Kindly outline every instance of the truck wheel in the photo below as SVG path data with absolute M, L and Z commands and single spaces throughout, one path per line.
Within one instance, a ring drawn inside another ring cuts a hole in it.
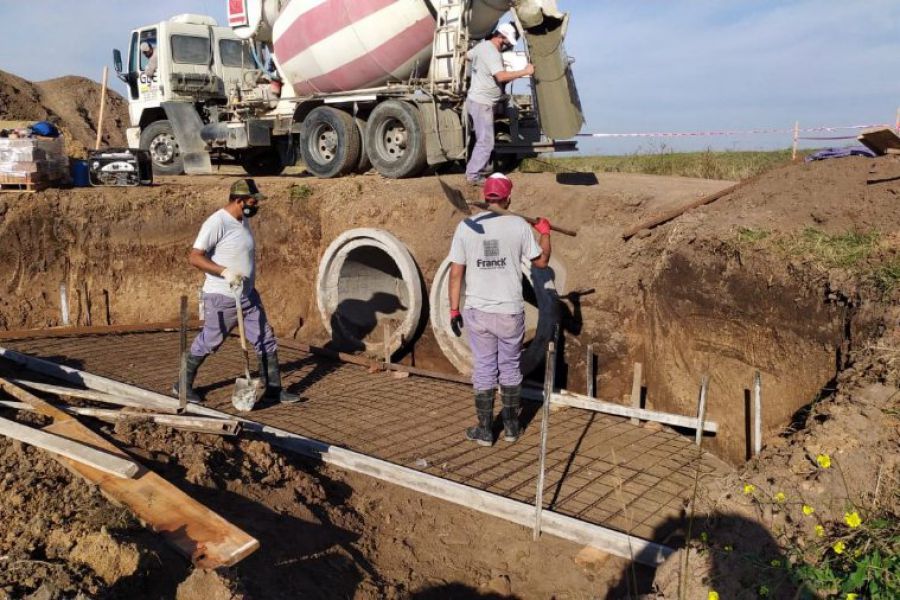
M 402 178 L 416 176 L 425 168 L 427 160 L 424 132 L 416 106 L 406 102 L 394 100 L 389 100 L 377 105 L 369 117 L 366 130 L 366 151 L 373 166 L 382 175 L 389 178 Z
M 277 151 L 275 148 L 269 148 L 259 151 L 251 151 L 242 155 L 241 160 L 241 165 L 247 174 L 253 176 L 270 176 L 279 175 L 285 168 Z
M 359 159 L 356 167 L 355 172 L 360 174 L 368 172 L 372 168 L 372 164 L 368 156 L 364 141 L 367 124 L 366 120 L 359 117 L 354 117 L 360 136 L 361 141 Z
M 182 156 L 172 126 L 168 120 L 160 120 L 152 123 L 141 131 L 140 142 L 140 148 L 149 152 L 151 159 L 154 175 L 180 175 L 184 172 Z
M 333 178 L 351 173 L 359 164 L 361 143 L 359 130 L 351 115 L 343 111 L 327 106 L 322 106 L 313 110 L 303 121 L 300 134 L 300 147 L 302 157 L 308 171 L 320 178 Z

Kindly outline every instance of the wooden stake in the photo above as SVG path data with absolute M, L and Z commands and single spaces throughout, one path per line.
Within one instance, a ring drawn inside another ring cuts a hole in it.
M 533 533 L 533 539 L 537 542 L 541 533 L 541 522 L 542 516 L 546 453 L 548 434 L 551 398 L 553 393 L 556 356 L 556 344 L 557 334 L 549 343 L 546 358 L 543 405 L 542 409 L 541 436 L 539 462 L 539 467 L 536 490 L 535 511 L 535 517 Z
M 594 364 L 595 357 L 593 349 L 593 344 L 588 344 L 586 351 L 586 396 L 594 398 L 596 396 Z
M 761 375 L 759 371 L 755 371 L 753 386 L 754 394 L 754 437 L 753 441 L 754 447 L 754 456 L 759 456 L 762 446 L 762 412 L 761 389 Z
M 705 418 L 707 405 L 707 399 L 709 379 L 708 375 L 703 375 L 701 382 L 701 387 L 698 410 L 697 419 L 698 426 L 696 431 L 695 442 L 698 447 L 701 445 L 703 434 L 703 427 L 705 422 Z
M 792 157 L 792 161 L 796 161 L 798 152 L 799 130 L 799 121 L 797 121 L 794 128 L 793 135 Z
M 105 316 L 106 326 L 111 326 L 111 314 L 110 299 L 110 295 L 108 290 L 104 289 L 102 292 L 104 298 L 105 310 Z
M 385 365 L 389 365 L 391 362 L 390 332 L 390 326 L 387 322 L 383 322 L 383 327 L 384 361 Z
M 182 295 L 180 299 L 180 357 L 179 380 L 179 411 L 183 411 L 187 405 L 187 389 L 188 385 L 187 378 L 187 359 L 188 355 L 187 344 L 188 314 L 188 299 L 186 295 Z
M 84 312 L 85 310 L 84 325 L 89 327 L 92 326 L 91 310 L 92 308 L 90 300 L 86 281 L 82 280 L 81 283 L 82 295 L 84 303 Z
M 630 400 L 632 408 L 641 409 L 642 379 L 642 363 L 635 362 L 634 365 L 634 371 L 632 387 Z M 640 419 L 636 417 L 631 417 L 631 424 L 640 425 Z
M 95 146 L 95 150 L 99 150 L 101 144 L 106 100 L 107 90 L 108 70 L 108 66 L 104 66 L 102 74 L 101 95 L 99 113 L 99 118 L 97 124 L 97 132 Z
M 70 324 L 69 317 L 67 290 L 66 284 L 64 282 L 60 282 L 60 300 L 61 322 L 63 326 L 67 326 Z

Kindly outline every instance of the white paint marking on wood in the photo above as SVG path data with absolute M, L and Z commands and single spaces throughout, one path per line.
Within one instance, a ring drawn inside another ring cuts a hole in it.
M 66 284 L 64 282 L 60 284 L 60 302 L 61 322 L 63 326 L 68 326 L 70 323 L 69 318 L 69 314 L 67 290 Z
M 700 446 L 702 439 L 703 433 L 702 429 L 705 419 L 707 404 L 707 399 L 709 380 L 708 376 L 704 375 L 701 382 L 701 388 L 698 408 L 697 421 L 699 425 L 696 429 L 695 441 L 696 445 Z
M 761 453 L 762 445 L 762 411 L 761 388 L 761 375 L 759 371 L 755 371 L 753 387 L 754 389 L 754 437 L 753 441 L 754 445 L 754 455 L 757 456 Z

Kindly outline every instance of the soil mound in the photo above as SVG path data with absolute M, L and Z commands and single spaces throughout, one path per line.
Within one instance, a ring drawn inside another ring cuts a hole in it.
M 101 85 L 84 77 L 68 76 L 35 83 L 0 70 L 0 120 L 19 120 L 28 121 L 49 120 L 55 123 L 67 137 L 67 151 L 71 156 L 82 157 L 86 148 L 93 148 L 96 137 L 101 91 Z M 108 89 L 103 128 L 103 144 L 110 146 L 126 146 L 124 131 L 128 122 L 128 111 L 127 102 L 120 94 Z

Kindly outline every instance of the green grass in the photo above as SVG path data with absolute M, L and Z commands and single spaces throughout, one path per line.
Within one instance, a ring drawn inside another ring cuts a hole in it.
M 304 200 L 309 198 L 313 193 L 313 189 L 309 185 L 305 184 L 295 185 L 291 187 L 291 198 L 295 200 Z
M 851 231 L 841 234 L 829 234 L 813 228 L 808 228 L 781 241 L 782 246 L 789 254 L 806 257 L 815 261 L 826 267 L 834 267 L 851 269 L 858 266 L 872 255 L 878 246 L 880 235 L 876 232 L 861 232 Z
M 737 241 L 743 244 L 751 244 L 759 242 L 766 239 L 771 235 L 771 231 L 741 227 L 737 231 Z
M 726 151 L 674 152 L 663 147 L 658 153 L 640 153 L 618 156 L 591 156 L 526 159 L 520 169 L 524 172 L 558 172 L 573 171 L 633 173 L 729 180 L 742 180 L 790 162 L 792 150 L 760 151 Z M 804 156 L 810 151 L 804 151 L 800 156 Z
M 876 286 L 884 293 L 886 294 L 894 290 L 900 283 L 900 257 L 895 257 L 875 270 L 873 275 Z

